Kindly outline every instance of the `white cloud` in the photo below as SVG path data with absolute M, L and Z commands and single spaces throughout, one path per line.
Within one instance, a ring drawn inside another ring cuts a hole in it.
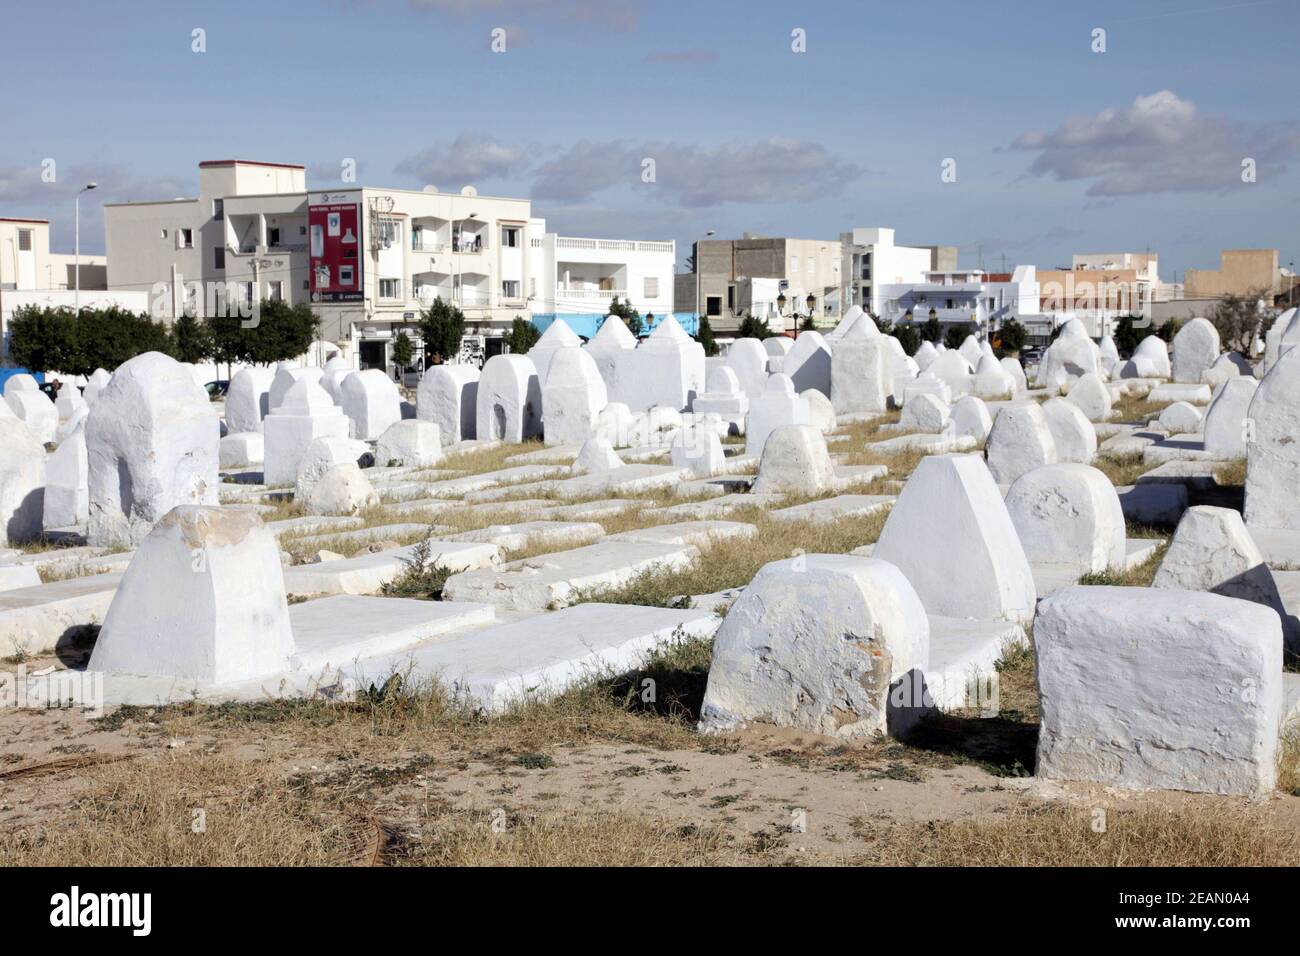
M 1167 192 L 1217 191 L 1240 185 L 1243 158 L 1252 158 L 1257 163 L 1259 182 L 1285 171 L 1287 163 L 1300 153 L 1300 124 L 1291 121 L 1268 124 L 1253 124 L 1201 112 L 1195 104 L 1165 89 L 1147 96 L 1138 96 L 1131 105 L 1121 108 L 1108 108 L 1092 116 L 1075 116 L 1053 131 L 1031 131 L 1019 136 L 1011 145 L 1012 149 L 1039 153 L 1027 172 L 1037 175 L 1049 175 L 1060 181 L 1091 180 L 1087 196 L 1115 196 Z
M 709 149 L 675 143 L 579 142 L 563 155 L 540 165 L 534 187 L 536 198 L 566 201 L 582 201 L 607 188 L 619 185 L 659 190 L 684 207 L 704 207 L 730 202 L 806 201 L 835 195 L 864 171 L 833 156 L 821 144 L 780 138 L 753 143 L 725 143 Z M 643 163 L 648 159 L 654 160 L 655 183 L 642 183 Z
M 433 184 L 446 191 L 456 191 L 463 185 L 476 183 L 481 180 L 504 177 L 525 170 L 529 164 L 527 152 L 521 147 L 503 144 L 494 137 L 483 134 L 461 133 L 452 143 L 428 148 L 399 162 L 395 168 L 396 172 L 410 176 L 420 181 L 421 185 Z

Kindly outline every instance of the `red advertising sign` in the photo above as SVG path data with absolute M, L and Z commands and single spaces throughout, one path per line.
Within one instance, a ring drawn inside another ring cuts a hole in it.
M 322 202 L 309 205 L 310 294 L 312 302 L 339 302 L 360 301 L 364 298 L 360 205 L 355 202 Z

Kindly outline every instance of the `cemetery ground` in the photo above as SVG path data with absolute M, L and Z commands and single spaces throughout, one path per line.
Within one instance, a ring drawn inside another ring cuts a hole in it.
M 997 716 L 963 711 L 930 718 L 904 741 L 883 737 L 846 742 L 759 724 L 737 733 L 705 736 L 695 731 L 710 663 L 710 642 L 683 639 L 670 644 L 633 675 L 597 675 L 554 700 L 521 704 L 493 718 L 467 712 L 435 682 L 394 678 L 351 701 L 271 699 L 255 702 L 117 708 L 98 720 L 74 710 L 0 712 L 0 864 L 539 865 L 1293 865 L 1300 863 L 1300 739 L 1287 739 L 1277 792 L 1259 800 L 1165 791 L 1131 791 L 1033 778 L 1038 722 L 1033 653 L 1023 647 L 1007 653 L 999 667 Z M 885 513 L 821 523 L 778 521 L 754 506 L 725 515 L 758 527 L 751 539 L 709 541 L 688 569 L 645 574 L 616 590 L 581 595 L 583 600 L 666 606 L 683 595 L 708 595 L 745 585 L 763 564 L 799 553 L 845 553 L 876 541 Z M 519 484 L 491 503 L 394 517 L 385 503 L 362 514 L 362 529 L 433 523 L 441 537 L 526 519 L 527 504 L 550 499 L 548 489 Z M 922 457 L 919 451 L 873 454 L 862 447 L 894 414 L 837 428 L 844 464 L 886 464 L 890 472 L 849 493 L 893 494 Z M 620 495 L 630 506 L 596 520 L 606 535 L 682 519 L 645 512 L 696 500 L 662 489 Z M 425 535 L 423 527 L 388 539 L 283 536 L 282 547 L 298 562 L 323 549 L 347 555 L 412 543 Z M 536 442 L 448 454 L 436 467 L 439 474 L 476 475 L 510 466 L 509 458 L 542 449 Z M 387 592 L 437 600 L 445 572 L 416 566 Z M 1131 455 L 1102 453 L 1094 464 L 1119 486 L 1156 466 Z M 1084 584 L 1149 585 L 1160 553 L 1135 569 L 1084 578 Z M 15 654 L 5 666 L 64 667 L 64 658 Z M 1119 404 L 1121 421 L 1141 421 L 1164 404 Z M 529 543 L 503 554 L 507 560 L 557 550 L 555 543 Z M 1215 476 L 1227 492 L 1243 478 L 1234 464 Z M 1129 537 L 1167 537 L 1171 529 L 1129 526 Z M 286 503 L 267 522 L 301 513 Z M 654 680 L 654 700 L 644 699 L 645 678 Z

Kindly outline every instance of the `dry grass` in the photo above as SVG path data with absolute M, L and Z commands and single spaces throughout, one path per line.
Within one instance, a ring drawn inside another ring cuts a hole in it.
M 996 822 L 961 820 L 878 828 L 866 820 L 855 821 L 855 832 L 869 847 L 860 862 L 883 865 L 936 866 L 1137 866 L 1170 867 L 1292 866 L 1300 865 L 1300 831 L 1279 827 L 1258 810 L 1222 806 L 1212 809 L 1165 808 L 1154 806 L 1105 811 L 1104 832 L 1094 830 L 1094 810 L 1056 805 L 1018 808 Z
M 1112 404 L 1113 413 L 1110 420 L 1116 422 L 1145 424 L 1150 420 L 1159 416 L 1162 411 L 1172 403 L 1166 402 L 1151 402 L 1144 397 L 1124 396 Z
M 1102 472 L 1117 487 L 1133 485 L 1140 476 L 1157 466 L 1145 462 L 1140 451 L 1123 454 L 1099 454 L 1094 459 L 1093 466 Z
M 1232 460 L 1216 467 L 1214 475 L 1216 480 L 1220 486 L 1244 486 L 1246 479 L 1247 461 L 1244 457 Z
M 765 513 L 755 513 L 751 519 L 758 528 L 756 536 L 742 541 L 718 540 L 700 548 L 700 558 L 686 569 L 649 572 L 623 587 L 591 591 L 581 596 L 581 600 L 656 606 L 665 606 L 681 595 L 710 593 L 747 584 L 763 565 L 800 554 L 843 553 L 876 541 L 888 515 L 884 511 L 864 517 L 849 517 L 826 523 L 775 521 Z
M 1281 743 L 1281 756 L 1279 761 L 1277 785 L 1278 789 L 1294 796 L 1300 796 L 1300 728 L 1293 723 L 1283 735 Z
M 519 455 L 539 451 L 545 447 L 540 440 L 532 440 L 521 443 L 504 443 L 495 447 L 481 448 L 459 451 L 453 449 L 435 464 L 435 470 L 442 472 L 449 471 L 472 475 L 496 471 L 516 466 L 506 460 Z
M 1167 550 L 1167 544 L 1161 544 L 1152 555 L 1140 564 L 1122 571 L 1110 570 L 1099 572 L 1091 572 L 1080 578 L 1079 584 L 1095 586 L 1150 587 L 1161 562 Z

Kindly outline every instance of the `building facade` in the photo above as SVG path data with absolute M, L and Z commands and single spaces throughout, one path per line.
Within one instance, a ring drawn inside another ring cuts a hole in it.
M 608 313 L 613 297 L 629 304 L 644 317 L 660 318 L 674 312 L 675 241 L 628 240 L 569 237 L 546 232 L 544 219 L 531 219 L 529 251 L 531 259 L 528 298 L 534 323 L 543 329 L 556 319 L 565 321 L 579 335 L 590 338 Z
M 1280 267 L 1278 249 L 1237 249 L 1221 251 L 1219 270 L 1187 269 L 1184 280 L 1184 292 L 1187 299 L 1216 299 L 1228 295 L 1241 295 L 1260 293 L 1270 301 L 1285 289 L 1289 291 L 1289 276 Z
M 988 336 L 1008 321 L 1014 319 L 1035 334 L 1044 321 L 1039 309 L 1039 284 L 1034 265 L 1017 266 L 1013 273 L 986 273 L 981 270 L 926 271 L 921 282 L 881 284 L 877 286 L 882 300 L 879 316 L 888 322 L 923 324 L 933 317 L 938 320 L 945 331 L 954 326 L 967 327 L 973 324 L 981 336 Z
M 882 287 L 927 282 L 927 273 L 950 273 L 956 270 L 957 251 L 954 247 L 927 246 L 921 248 L 895 245 L 895 229 L 877 227 L 873 228 L 857 228 L 841 234 L 839 246 L 841 250 L 841 300 L 845 307 L 856 305 L 878 317 L 884 317 L 887 296 Z
M 702 240 L 695 244 L 694 288 L 680 279 L 680 287 L 690 288 L 694 314 L 707 316 L 716 335 L 734 334 L 746 314 L 763 320 L 776 332 L 794 329 L 811 315 L 817 324 L 834 324 L 842 314 L 840 294 L 841 249 L 839 241 L 829 240 L 761 237 L 750 234 L 736 240 Z

